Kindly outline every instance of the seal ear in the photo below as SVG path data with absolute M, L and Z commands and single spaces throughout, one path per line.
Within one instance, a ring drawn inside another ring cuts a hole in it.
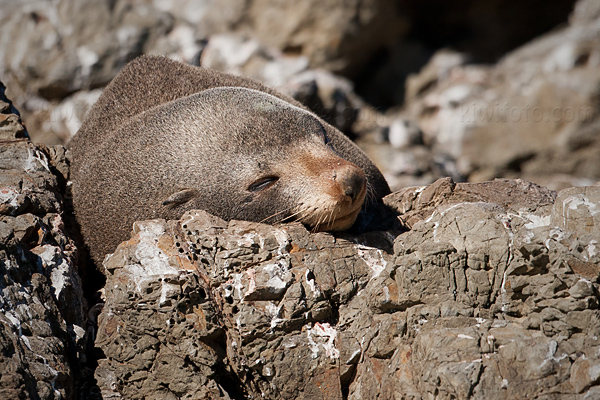
M 163 201 L 162 205 L 166 205 L 174 207 L 178 206 L 187 202 L 198 195 L 198 191 L 194 189 L 184 189 L 174 193 L 168 197 L 165 201 Z

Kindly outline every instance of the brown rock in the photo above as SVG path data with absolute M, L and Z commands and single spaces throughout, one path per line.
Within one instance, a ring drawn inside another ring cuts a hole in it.
M 558 193 L 521 181 L 500 180 L 479 184 L 455 184 L 448 180 L 417 190 L 394 194 L 385 199 L 388 206 L 406 212 L 400 218 L 411 223 L 412 230 L 395 237 L 393 255 L 389 247 L 390 233 L 382 232 L 357 237 L 308 232 L 299 224 L 272 226 L 236 221 L 226 223 L 203 212 L 190 212 L 179 221 L 151 221 L 137 224 L 131 241 L 123 243 L 104 263 L 108 277 L 106 305 L 102 313 L 98 344 L 106 355 L 95 374 L 105 395 L 135 397 L 158 391 L 162 397 L 192 393 L 221 397 L 238 395 L 269 398 L 421 398 L 433 396 L 462 399 L 542 397 L 558 393 L 573 399 L 593 396 L 597 388 L 596 355 L 600 348 L 598 276 L 590 280 L 569 267 L 568 260 L 582 256 L 568 241 L 593 244 L 593 238 L 580 236 L 582 212 L 567 214 L 559 227 L 553 220 L 556 207 L 567 207 L 566 198 L 592 199 L 593 189 L 570 190 Z M 177 348 L 178 359 L 167 356 L 168 348 Z M 592 224 L 588 232 L 598 234 L 598 224 Z M 377 248 L 358 243 L 380 244 Z M 138 342 L 146 336 L 149 344 Z
M 79 277 L 75 266 L 76 250 L 73 240 L 67 235 L 63 222 L 63 189 L 52 171 L 53 165 L 66 164 L 64 151 L 57 150 L 51 160 L 46 148 L 35 146 L 26 138 L 17 113 L 6 99 L 0 99 L 0 107 L 11 123 L 2 125 L 2 137 L 0 141 L 0 351 L 3 355 L 0 359 L 0 398 L 47 399 L 74 399 L 89 393 L 85 367 L 86 329 L 85 302 Z

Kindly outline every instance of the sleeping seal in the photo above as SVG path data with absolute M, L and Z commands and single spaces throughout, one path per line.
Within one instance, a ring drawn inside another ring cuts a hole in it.
M 251 80 L 176 62 L 163 57 L 143 56 L 128 64 L 107 87 L 70 144 L 72 155 L 73 204 L 76 216 L 93 259 L 98 263 L 122 241 L 127 239 L 134 221 L 154 218 L 179 219 L 186 210 L 203 209 L 226 220 L 237 219 L 272 223 L 297 219 L 314 231 L 349 229 L 365 205 L 379 201 L 390 190 L 381 174 L 364 153 L 341 133 L 294 100 Z

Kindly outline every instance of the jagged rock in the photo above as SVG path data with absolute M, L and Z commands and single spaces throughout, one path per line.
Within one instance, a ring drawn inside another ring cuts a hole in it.
M 326 234 L 310 235 L 299 223 L 284 228 L 239 221 L 227 223 L 204 212 L 186 213 L 180 221 L 165 222 L 158 220 L 135 224 L 133 239 L 123 244 L 103 263 L 108 276 L 105 307 L 101 315 L 98 344 L 108 358 L 101 361 L 96 374 L 104 395 L 140 398 L 151 393 L 162 398 L 169 396 L 212 396 L 219 399 L 241 395 L 274 398 L 339 398 L 341 394 L 339 351 L 335 344 L 337 332 L 329 322 L 333 311 L 331 302 L 344 302 L 366 284 L 372 269 L 380 270 L 385 257 L 380 250 L 357 246 L 348 241 L 334 238 Z M 150 341 L 152 345 L 142 346 L 136 343 Z M 131 309 L 132 299 L 138 306 Z M 187 387 L 180 386 L 178 382 L 186 382 Z
M 17 114 L 12 114 L 5 99 L 1 99 L 2 115 L 10 124 L 3 125 L 0 147 L 0 350 L 0 397 L 8 399 L 17 398 L 30 399 L 74 399 L 85 392 L 83 364 L 85 360 L 86 326 L 85 305 L 80 281 L 75 264 L 76 250 L 73 240 L 67 235 L 64 223 L 62 194 L 68 173 L 68 167 L 63 148 L 49 148 L 34 145 L 26 138 Z
M 181 397 L 248 398 L 513 398 L 551 396 L 558 392 L 565 398 L 592 398 L 597 391 L 600 342 L 599 284 L 600 256 L 596 247 L 600 226 L 597 187 L 574 188 L 558 193 L 521 181 L 502 180 L 481 184 L 457 184 L 447 179 L 428 186 L 389 195 L 385 200 L 412 229 L 406 233 L 375 232 L 356 237 L 345 234 L 309 233 L 299 224 L 273 226 L 237 221 L 226 222 L 201 211 L 188 212 L 181 220 L 136 222 L 132 239 L 121 244 L 103 263 L 107 277 L 106 304 L 100 317 L 97 345 L 106 354 L 95 373 L 105 398 Z

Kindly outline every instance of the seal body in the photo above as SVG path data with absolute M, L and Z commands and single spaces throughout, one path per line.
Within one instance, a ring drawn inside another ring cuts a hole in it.
M 390 191 L 381 174 L 364 153 L 342 134 L 295 101 L 254 81 L 176 62 L 163 57 L 143 56 L 128 64 L 107 87 L 70 145 L 72 160 L 73 202 L 76 216 L 93 259 L 98 263 L 128 236 L 134 221 L 153 218 L 176 219 L 189 209 L 202 209 L 227 220 L 236 219 L 273 223 L 297 219 L 313 230 L 344 230 L 350 227 L 366 204 L 375 203 Z

